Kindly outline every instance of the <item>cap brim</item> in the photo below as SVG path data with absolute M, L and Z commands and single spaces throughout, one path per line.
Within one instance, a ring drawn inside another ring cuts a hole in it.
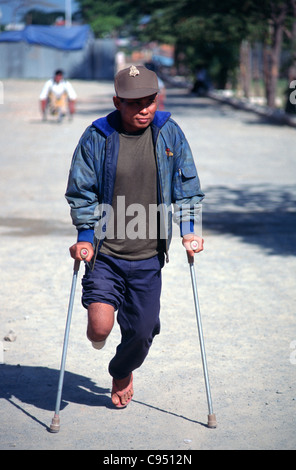
M 118 97 L 125 99 L 135 99 L 142 98 L 153 95 L 159 93 L 159 89 L 151 88 L 147 88 L 143 89 L 135 89 L 127 91 L 121 93 L 119 92 L 117 93 Z

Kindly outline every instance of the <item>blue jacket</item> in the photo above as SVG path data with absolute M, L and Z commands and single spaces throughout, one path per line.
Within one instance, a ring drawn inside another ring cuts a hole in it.
M 93 243 L 97 253 L 103 241 L 104 235 L 98 235 L 95 229 L 99 219 L 103 217 L 104 207 L 112 204 L 119 145 L 120 113 L 116 110 L 105 117 L 97 119 L 85 131 L 81 137 L 74 153 L 69 174 L 68 184 L 65 196 L 71 208 L 71 214 L 72 220 L 78 231 L 78 241 L 85 241 Z M 171 208 L 174 204 L 174 220 L 180 225 L 181 236 L 194 231 L 193 224 L 195 218 L 200 209 L 200 203 L 204 197 L 200 184 L 197 172 L 189 145 L 181 129 L 171 117 L 170 113 L 157 111 L 151 126 L 156 158 L 158 181 L 158 203 L 163 207 L 168 208 L 167 219 L 167 236 L 165 242 L 164 250 L 167 254 L 172 236 L 172 216 Z M 107 229 L 103 227 L 103 232 Z

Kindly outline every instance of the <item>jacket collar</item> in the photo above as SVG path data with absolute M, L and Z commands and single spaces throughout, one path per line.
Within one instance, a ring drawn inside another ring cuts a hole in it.
M 120 111 L 116 110 L 106 116 L 93 121 L 93 126 L 101 132 L 104 136 L 109 137 L 114 131 L 119 132 L 121 125 Z M 154 119 L 152 123 L 155 126 L 159 129 L 167 122 L 171 115 L 169 112 L 156 111 Z

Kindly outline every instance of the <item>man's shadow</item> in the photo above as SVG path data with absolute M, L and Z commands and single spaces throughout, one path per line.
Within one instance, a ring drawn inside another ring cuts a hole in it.
M 42 367 L 38 367 L 19 365 L 12 365 L 0 364 L 0 398 L 5 399 L 11 404 L 35 421 L 46 428 L 48 427 L 27 411 L 23 409 L 19 402 L 28 404 L 41 409 L 51 411 L 54 413 L 56 401 L 59 377 L 59 370 Z M 65 371 L 60 410 L 63 410 L 67 406 L 69 402 L 81 404 L 85 404 L 88 406 L 103 406 L 109 408 L 112 406 L 110 398 L 110 389 L 98 387 L 90 378 L 70 372 Z M 14 397 L 16 398 L 18 403 L 14 402 Z
M 5 399 L 13 406 L 22 412 L 27 416 L 49 431 L 49 426 L 41 421 L 27 410 L 22 407 L 21 403 L 28 404 L 40 409 L 51 411 L 53 417 L 55 409 L 60 370 L 43 367 L 16 365 L 12 365 L 0 364 L 0 399 Z M 70 372 L 65 371 L 62 392 L 62 398 L 60 408 L 60 412 L 70 403 L 98 407 L 102 406 L 107 408 L 116 409 L 113 405 L 110 398 L 110 389 L 98 387 L 90 378 Z M 134 402 L 163 413 L 172 415 L 206 427 L 206 424 L 184 416 L 135 400 Z

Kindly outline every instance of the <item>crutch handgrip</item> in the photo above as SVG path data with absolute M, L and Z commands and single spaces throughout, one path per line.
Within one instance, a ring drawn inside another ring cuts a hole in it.
M 80 267 L 80 260 L 76 259 L 74 263 L 74 272 L 78 272 Z M 80 251 L 81 258 L 84 259 L 88 256 L 88 250 L 84 248 Z
M 84 248 L 84 249 L 81 250 L 80 254 L 83 260 L 84 259 L 88 256 L 88 250 Z
M 195 240 L 193 240 L 190 244 L 191 249 L 194 251 L 199 247 L 197 246 L 199 246 L 197 241 Z
M 192 240 L 190 244 L 190 247 L 194 252 L 198 247 L 199 246 L 197 241 L 196 240 Z M 194 262 L 194 256 L 189 255 L 189 253 L 187 249 L 187 254 L 188 262 L 189 264 L 193 264 Z

